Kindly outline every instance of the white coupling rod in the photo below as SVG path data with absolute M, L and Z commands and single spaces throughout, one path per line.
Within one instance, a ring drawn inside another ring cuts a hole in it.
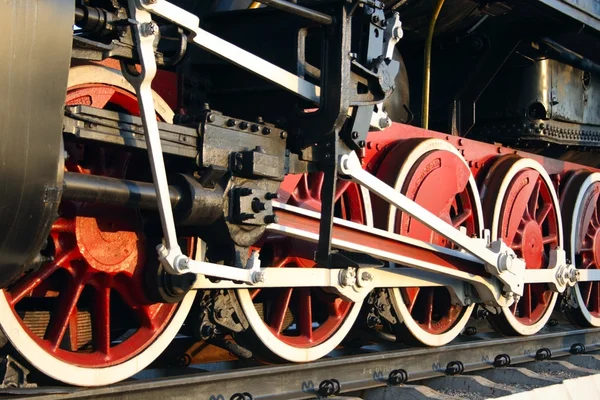
M 365 187 L 378 196 L 422 223 L 431 229 L 454 243 L 459 247 L 488 265 L 494 267 L 496 276 L 509 287 L 511 292 L 522 295 L 523 289 L 523 276 L 516 276 L 512 274 L 506 274 L 506 268 L 499 265 L 505 258 L 489 249 L 481 240 L 472 238 L 450 225 L 421 206 L 395 190 L 362 168 L 360 161 L 357 154 L 353 152 L 348 155 L 341 155 L 339 165 L 340 173 L 351 177 L 353 181 Z M 524 270 L 524 261 L 516 258 L 511 260 L 513 264 L 521 264 L 517 270 Z

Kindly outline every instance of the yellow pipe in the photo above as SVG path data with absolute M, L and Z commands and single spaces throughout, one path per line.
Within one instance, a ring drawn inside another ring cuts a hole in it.
M 249 6 L 248 9 L 255 9 L 260 7 L 261 5 L 261 3 L 257 1 L 253 1 Z
M 445 0 L 438 0 L 433 11 L 431 20 L 430 21 L 428 29 L 428 33 L 425 44 L 424 55 L 423 83 L 422 96 L 422 114 L 421 118 L 422 122 L 422 127 L 428 130 L 429 111 L 430 85 L 431 55 L 432 42 L 436 23 Z

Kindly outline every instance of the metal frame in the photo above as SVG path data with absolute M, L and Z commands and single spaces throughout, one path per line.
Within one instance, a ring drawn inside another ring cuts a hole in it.
M 153 43 L 158 28 L 151 18 L 150 11 L 191 31 L 188 40 L 286 88 L 306 98 L 305 81 L 287 72 L 281 74 L 277 67 L 198 28 L 199 18 L 163 0 L 145 3 L 135 0 L 129 0 L 131 17 L 138 22 L 133 29 L 143 70 L 138 73 L 122 63 L 123 73 L 136 90 L 139 100 L 154 183 L 157 191 L 158 206 L 166 244 L 158 247 L 159 259 L 169 272 L 175 274 L 191 273 L 240 282 L 258 287 L 284 287 L 305 286 L 330 287 L 348 300 L 361 301 L 373 287 L 404 287 L 411 278 L 410 286 L 416 286 L 443 278 L 462 281 L 473 285 L 481 301 L 493 305 L 508 306 L 521 297 L 525 282 L 547 282 L 557 291 L 561 292 L 576 282 L 579 275 L 572 265 L 567 265 L 563 249 L 551 253 L 551 266 L 548 270 L 525 271 L 525 262 L 501 241 L 490 242 L 488 233 L 484 231 L 483 238 L 472 239 L 396 191 L 363 169 L 356 153 L 336 155 L 327 172 L 334 183 L 338 173 L 353 180 L 454 243 L 463 251 L 459 252 L 427 245 L 430 251 L 450 254 L 454 257 L 482 264 L 484 268 L 481 275 L 449 268 L 391 252 L 387 252 L 332 237 L 330 241 L 320 240 L 320 234 L 272 223 L 269 230 L 318 243 L 322 259 L 322 245 L 326 242 L 328 255 L 330 246 L 362 253 L 443 276 L 435 279 L 415 273 L 407 274 L 401 270 L 364 268 L 314 269 L 304 271 L 284 272 L 268 268 L 260 269 L 259 254 L 255 252 L 244 269 L 191 260 L 183 254 L 178 246 L 158 128 L 156 121 L 150 85 L 157 71 Z M 196 288 L 229 287 L 241 287 L 233 283 L 209 284 L 205 278 L 200 277 Z M 466 299 L 460 284 L 444 281 L 451 286 L 458 302 L 465 303 Z M 313 216 L 320 218 L 322 231 L 324 218 L 333 226 L 326 214 Z M 296 83 L 290 87 L 291 77 Z M 279 204 L 280 209 L 291 209 Z M 333 191 L 333 185 L 328 190 Z

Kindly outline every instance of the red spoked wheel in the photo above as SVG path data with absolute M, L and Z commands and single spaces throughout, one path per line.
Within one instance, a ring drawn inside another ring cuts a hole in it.
M 258 339 L 266 359 L 281 359 L 296 362 L 304 362 L 318 359 L 335 349 L 346 335 L 355 321 L 361 306 L 344 300 L 335 294 L 327 292 L 320 288 L 278 288 L 270 289 L 238 290 L 238 298 L 250 325 L 250 331 L 240 338 L 242 342 L 249 338 L 254 344 Z M 296 239 L 271 235 L 264 238 L 260 246 L 262 264 L 274 268 L 311 268 L 316 265 L 313 259 L 316 245 Z M 370 205 L 368 193 L 356 185 L 345 181 L 337 181 L 335 211 L 336 217 L 367 225 L 371 225 Z M 323 173 L 314 173 L 301 176 L 288 201 L 289 204 L 309 210 L 320 212 L 321 206 L 320 190 L 323 184 Z M 298 177 L 287 177 L 292 181 Z
M 530 159 L 508 156 L 499 159 L 491 168 L 485 182 L 484 203 L 486 214 L 487 226 L 491 226 L 492 240 L 500 239 L 515 251 L 517 257 L 525 259 L 527 269 L 549 268 L 550 251 L 563 247 L 563 236 L 560 209 L 555 189 L 549 176 L 540 164 Z M 514 305 L 502 308 L 502 312 L 489 318 L 493 328 L 502 333 L 528 335 L 536 333 L 546 324 L 552 313 L 558 294 L 552 291 L 547 284 L 525 284 L 523 295 Z
M 105 385 L 125 379 L 138 372 L 159 356 L 178 332 L 192 304 L 194 293 L 187 294 L 179 304 L 157 303 L 149 298 L 146 282 L 147 275 L 155 273 L 158 263 L 154 249 L 159 240 L 147 237 L 141 215 L 135 210 L 97 204 L 63 201 L 59 208 L 59 216 L 53 225 L 47 247 L 42 252 L 47 258 L 37 271 L 25 275 L 0 294 L 1 328 L 16 350 L 42 373 L 62 382 L 84 386 Z M 123 79 L 118 72 L 94 66 L 72 68 L 66 105 L 83 104 L 133 113 L 137 113 L 136 98 L 129 86 L 121 86 Z M 131 159 L 129 152 L 69 144 L 65 169 L 71 172 L 124 178 Z M 189 240 L 187 250 L 193 253 L 193 243 Z M 166 113 L 165 120 L 173 116 Z
M 484 221 L 477 187 L 466 162 L 456 149 L 446 141 L 435 139 L 426 139 L 399 144 L 391 150 L 379 169 L 378 177 L 403 194 L 457 229 L 463 228 L 470 236 L 479 234 Z M 388 290 L 392 306 L 399 317 L 399 322 L 395 327 L 401 339 L 408 343 L 416 345 L 441 346 L 448 343 L 460 334 L 470 317 L 473 306 L 463 306 L 452 300 L 451 294 L 447 287 L 433 287 L 397 288 Z M 453 247 L 453 244 L 415 219 L 386 204 L 377 210 L 383 211 L 378 222 L 389 231 L 405 236 L 446 247 Z
M 568 239 L 566 245 L 567 254 L 578 269 L 600 269 L 600 173 L 592 173 L 582 170 L 572 174 L 565 184 L 561 199 L 561 209 L 565 224 L 565 234 Z M 574 325 L 584 327 L 600 327 L 600 282 L 579 282 L 567 292 L 567 300 L 566 316 Z

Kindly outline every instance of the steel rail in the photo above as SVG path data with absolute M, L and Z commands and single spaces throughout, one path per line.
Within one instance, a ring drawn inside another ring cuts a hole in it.
M 457 343 L 438 348 L 416 348 L 376 351 L 365 354 L 344 356 L 320 360 L 312 363 L 244 368 L 221 372 L 207 372 L 174 377 L 123 383 L 107 387 L 90 389 L 62 388 L 8 389 L 0 390 L 0 396 L 11 394 L 36 399 L 105 399 L 109 398 L 150 399 L 176 398 L 181 399 L 229 399 L 237 393 L 250 393 L 254 399 L 303 399 L 317 397 L 319 384 L 327 379 L 335 379 L 339 381 L 342 393 L 368 389 L 387 385 L 390 372 L 401 369 L 408 373 L 408 382 L 446 375 L 447 366 L 453 362 L 461 362 L 465 373 L 493 367 L 493 362 L 497 355 L 506 354 L 510 357 L 511 365 L 534 361 L 539 349 L 549 349 L 553 358 L 569 355 L 574 344 L 584 344 L 587 352 L 600 350 L 600 330 L 590 329 L 569 329 L 559 325 L 535 336 L 503 338 L 495 334 L 482 334 Z

